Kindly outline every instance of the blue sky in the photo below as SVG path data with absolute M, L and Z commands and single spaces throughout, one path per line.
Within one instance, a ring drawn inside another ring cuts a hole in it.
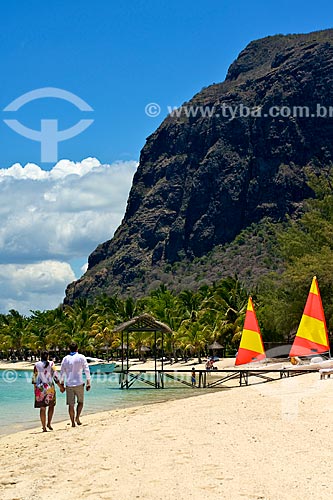
M 103 163 L 137 158 L 147 136 L 157 127 L 167 112 L 167 105 L 179 105 L 205 86 L 223 80 L 228 67 L 242 49 L 253 39 L 278 33 L 305 32 L 329 27 L 329 20 L 333 18 L 333 7 L 330 1 L 287 1 L 271 2 L 263 1 L 183 0 L 63 1 L 52 2 L 15 0 L 17 1 L 2 3 L 0 39 L 1 55 L 1 110 L 18 96 L 36 88 L 57 87 L 73 92 L 91 105 L 95 122 L 84 134 L 61 144 L 59 149 L 60 157 L 77 161 L 88 156 L 97 156 Z M 15 162 L 39 162 L 40 155 L 39 143 L 22 138 L 0 121 L 0 166 L 5 167 Z M 33 128 L 40 126 L 41 110 L 46 116 L 56 114 L 61 128 L 66 128 L 78 121 L 79 113 L 72 105 L 56 100 L 30 103 L 20 113 L 21 121 Z M 159 118 L 150 118 L 145 115 L 144 106 L 150 102 L 158 102 L 163 110 Z M 2 112 L 2 118 L 9 115 Z
M 1 66 L 0 121 L 0 169 L 3 173 L 13 165 L 36 164 L 28 171 L 16 166 L 9 176 L 3 174 L 0 186 L 2 201 L 0 211 L 4 227 L 0 233 L 0 288 L 8 290 L 5 297 L 0 298 L 0 312 L 13 307 L 25 312 L 30 309 L 55 307 L 62 299 L 65 286 L 74 276 L 78 277 L 88 255 L 99 242 L 110 238 L 122 218 L 136 162 L 147 137 L 157 128 L 167 113 L 167 106 L 177 106 L 189 99 L 203 87 L 223 80 L 230 64 L 250 41 L 269 35 L 307 32 L 332 27 L 333 5 L 328 1 L 261 1 L 209 0 L 202 2 L 194 0 L 61 1 L 54 2 L 17 0 L 1 4 L 0 54 Z M 59 129 L 67 129 L 83 118 L 93 118 L 93 124 L 78 136 L 59 144 L 58 160 L 68 159 L 54 170 L 55 162 L 41 162 L 40 143 L 23 137 L 9 128 L 2 120 L 15 118 L 28 127 L 39 131 L 42 119 L 57 119 Z M 94 109 L 91 113 L 81 112 L 70 103 L 57 99 L 45 98 L 28 103 L 15 113 L 4 111 L 7 105 L 23 94 L 43 87 L 56 87 L 78 95 Z M 21 224 L 25 210 L 35 215 L 27 220 L 32 248 L 26 241 L 26 252 L 20 251 Z M 52 296 L 48 287 L 57 279 L 50 271 L 48 286 L 44 282 L 46 269 L 55 269 L 46 262 L 58 262 L 62 280 Z M 107 185 L 100 194 L 101 182 L 91 183 L 97 191 L 87 193 L 87 185 L 97 174 L 111 182 L 117 181 L 117 186 Z M 161 114 L 154 119 L 145 115 L 145 106 L 152 101 L 161 105 Z M 34 276 L 37 265 L 43 277 L 30 287 L 28 278 L 20 284 L 19 275 Z M 50 244 L 45 227 L 53 234 L 59 234 L 59 240 Z M 70 169 L 77 181 L 63 173 L 66 168 Z M 73 206 L 72 199 L 73 191 L 81 202 Z M 63 232 L 64 220 L 68 222 L 67 234 Z M 82 162 L 86 158 L 97 158 L 98 164 L 94 161 Z M 12 272 L 14 277 L 11 282 L 4 281 Z M 47 179 L 42 171 L 52 172 Z M 52 209 L 44 204 L 53 202 Z M 89 208 L 84 194 L 89 197 Z M 105 223 L 106 214 L 111 222 Z M 62 211 L 63 219 L 56 210 Z M 55 223 L 61 221 L 60 229 Z

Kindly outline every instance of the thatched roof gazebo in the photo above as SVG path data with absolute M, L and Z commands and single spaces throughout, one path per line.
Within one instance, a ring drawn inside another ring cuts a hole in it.
M 157 334 L 161 333 L 161 345 L 162 353 L 161 362 L 162 364 L 161 368 L 163 372 L 164 344 L 164 333 L 172 333 L 171 327 L 157 320 L 148 313 L 144 313 L 116 326 L 112 332 L 121 333 L 121 345 L 117 348 L 122 350 L 122 372 L 128 372 L 129 368 L 129 332 L 154 332 L 154 342 L 155 380 L 155 387 L 158 388 L 157 377 L 157 351 L 156 347 L 157 343 Z M 124 351 L 126 351 L 126 366 L 124 366 Z M 126 378 L 125 386 L 128 388 L 127 376 Z M 126 336 L 126 340 L 124 343 L 124 333 Z
M 220 344 L 220 343 L 215 340 L 213 343 L 208 346 L 208 350 L 211 350 L 214 357 L 217 353 L 217 351 L 225 349 L 224 348 L 224 346 Z M 222 354 L 223 356 L 223 353 Z
M 127 344 L 122 344 L 124 345 L 119 345 L 117 348 L 117 350 L 126 350 L 127 348 Z
M 113 331 L 116 333 L 125 331 L 158 331 L 172 333 L 171 328 L 167 325 L 163 323 L 158 321 L 151 315 L 147 313 L 144 313 L 116 326 Z
M 141 346 L 140 351 L 143 352 L 149 352 L 151 349 L 147 346 Z

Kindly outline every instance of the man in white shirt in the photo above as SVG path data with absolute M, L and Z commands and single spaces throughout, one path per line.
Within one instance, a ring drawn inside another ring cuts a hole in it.
M 66 401 L 69 408 L 69 414 L 73 428 L 76 424 L 81 426 L 80 416 L 83 408 L 84 398 L 84 384 L 82 374 L 84 370 L 86 378 L 86 390 L 89 391 L 91 386 L 90 384 L 91 380 L 89 367 L 86 359 L 84 355 L 78 353 L 78 348 L 77 344 L 73 343 L 70 346 L 70 354 L 64 357 L 62 361 L 60 373 L 60 379 L 63 386 L 64 375 L 66 378 Z M 76 416 L 75 414 L 75 397 L 77 400 L 77 405 Z

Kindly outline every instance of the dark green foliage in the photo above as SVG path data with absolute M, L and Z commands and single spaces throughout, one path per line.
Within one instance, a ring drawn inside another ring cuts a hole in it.
M 173 334 L 166 334 L 164 349 L 167 354 L 177 359 L 178 356 L 208 354 L 207 348 L 215 339 L 223 344 L 227 351 L 234 352 L 238 342 L 245 311 L 248 293 L 237 278 L 228 278 L 212 286 L 202 286 L 198 291 L 184 290 L 177 294 L 162 284 L 146 297 L 138 300 L 129 297 L 122 299 L 116 296 L 101 295 L 93 302 L 83 299 L 76 300 L 73 305 L 51 311 L 34 311 L 29 318 L 23 317 L 16 310 L 0 317 L 0 352 L 9 357 L 11 352 L 22 358 L 28 351 L 36 353 L 44 349 L 50 349 L 53 353 L 64 352 L 73 339 L 78 345 L 80 350 L 88 354 L 102 355 L 106 352 L 116 354 L 116 350 L 120 343 L 120 335 L 113 332 L 114 326 L 144 312 L 148 312 L 171 327 Z M 130 337 L 131 349 L 139 355 L 142 345 L 153 347 L 153 335 L 148 332 L 133 332 Z
M 317 276 L 329 330 L 333 330 L 333 189 L 333 171 L 330 167 L 318 176 L 309 173 L 309 183 L 317 198 L 307 200 L 304 206 L 304 212 L 299 219 L 290 219 L 287 227 L 278 230 L 277 237 L 281 255 L 285 263 L 285 271 L 281 274 L 272 274 L 263 280 L 260 287 L 260 294 L 265 305 L 260 313 L 264 328 L 273 335 L 278 332 L 287 338 L 295 332 L 302 313 L 313 276 Z

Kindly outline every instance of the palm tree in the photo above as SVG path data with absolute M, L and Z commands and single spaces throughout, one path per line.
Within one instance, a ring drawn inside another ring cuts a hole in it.
M 108 357 L 109 350 L 113 351 L 118 345 L 119 334 L 113 332 L 115 323 L 111 316 L 107 313 L 103 314 L 99 313 L 95 313 L 92 318 L 92 323 L 90 332 L 94 339 L 94 347 L 98 350 L 106 349 Z
M 22 315 L 15 309 L 10 310 L 8 315 L 3 315 L 1 328 L 2 334 L 2 339 L 4 350 L 11 353 L 12 356 L 15 351 L 19 356 L 23 356 L 24 352 L 24 349 L 29 347 L 30 342 L 31 338 L 31 334 L 29 330 L 29 323 L 28 318 Z
M 245 315 L 248 297 L 248 293 L 236 277 L 223 280 L 218 284 L 210 297 L 209 295 L 206 301 L 205 313 L 203 319 L 206 331 L 210 332 L 212 341 L 218 341 L 228 348 L 239 339 Z
M 152 292 L 146 301 L 145 306 L 146 311 L 160 321 L 168 325 L 171 329 L 173 333 L 164 333 L 164 351 L 169 357 L 173 357 L 176 362 L 177 360 L 177 353 L 176 332 L 180 325 L 182 319 L 178 304 L 178 300 L 174 293 L 167 289 L 165 285 L 161 284 L 159 288 Z M 161 339 L 158 339 L 158 345 L 161 346 Z
M 120 321 L 125 321 L 129 320 L 143 312 L 144 307 L 144 303 L 141 299 L 136 300 L 131 297 L 128 297 L 122 301 L 120 301 L 118 311 L 118 317 Z
M 177 338 L 179 345 L 185 352 L 189 352 L 194 355 L 197 355 L 199 364 L 202 362 L 201 355 L 205 348 L 208 342 L 207 336 L 203 329 L 203 328 L 199 321 L 193 321 L 190 319 L 185 319 L 182 323 L 179 329 Z
M 80 350 L 85 351 L 89 350 L 90 351 L 94 350 L 93 337 L 91 330 L 94 318 L 94 313 L 93 308 L 86 299 L 77 299 L 72 306 L 65 306 L 61 320 L 56 322 L 51 330 L 52 334 L 56 334 L 55 339 L 60 347 L 63 349 L 67 348 L 70 342 L 72 341 L 76 342 Z

